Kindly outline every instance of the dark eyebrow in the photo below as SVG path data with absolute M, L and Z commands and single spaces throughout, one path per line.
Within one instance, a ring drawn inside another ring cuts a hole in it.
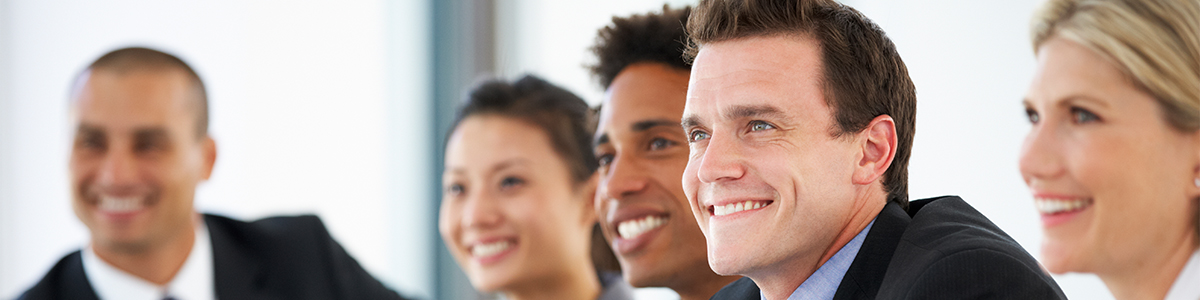
M 699 127 L 701 122 L 700 118 L 697 116 L 693 115 L 689 115 L 684 117 L 680 123 L 681 127 L 685 129 L 692 127 Z
M 151 128 L 139 128 L 135 130 L 134 136 L 138 139 L 154 139 L 169 140 L 169 136 L 166 130 L 162 128 L 155 127 Z
M 99 127 L 81 123 L 78 126 L 76 130 L 76 135 L 83 134 L 103 134 L 104 130 Z
M 783 112 L 774 106 L 766 105 L 740 105 L 738 106 L 733 106 L 731 109 L 727 110 L 724 116 L 727 119 L 739 119 L 768 116 L 779 116 L 783 115 Z
M 522 158 L 512 158 L 500 162 L 492 166 L 488 171 L 489 172 L 494 173 L 520 165 L 524 165 L 529 163 L 530 161 L 526 159 Z M 443 174 L 448 173 L 460 174 L 466 173 L 466 169 L 462 166 L 448 166 L 445 169 Z
M 652 128 L 662 126 L 676 126 L 676 123 L 665 119 L 654 119 L 650 120 L 645 120 L 637 122 L 632 125 L 632 131 L 637 132 L 647 131 Z
M 607 133 L 603 133 L 598 136 L 597 136 L 593 142 L 593 147 L 609 143 L 610 139 Z
M 643 132 L 656 127 L 671 127 L 678 126 L 678 124 L 666 119 L 652 119 L 648 120 L 644 120 L 636 122 L 630 126 L 633 132 Z M 597 146 L 609 143 L 610 139 L 607 133 L 602 133 L 596 137 L 593 143 L 594 146 Z
M 491 168 L 491 172 L 497 172 L 514 167 L 520 165 L 524 165 L 530 162 L 526 159 L 522 158 L 511 158 L 513 159 L 508 159 L 497 164 Z

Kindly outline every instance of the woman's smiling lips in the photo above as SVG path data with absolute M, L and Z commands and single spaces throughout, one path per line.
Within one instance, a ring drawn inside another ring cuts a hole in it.
M 467 254 L 478 262 L 481 266 L 487 266 L 496 263 L 505 258 L 519 246 L 515 237 L 503 238 L 494 238 L 487 238 L 471 243 L 464 243 L 467 247 Z
M 1069 221 L 1083 212 L 1089 209 L 1094 203 L 1093 198 L 1081 196 L 1068 196 L 1045 193 L 1035 193 L 1034 200 L 1035 207 L 1041 216 L 1043 227 L 1049 228 Z

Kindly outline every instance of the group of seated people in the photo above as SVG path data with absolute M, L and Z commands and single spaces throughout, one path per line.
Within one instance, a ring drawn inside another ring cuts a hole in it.
M 916 120 L 916 91 L 900 55 L 882 29 L 855 9 L 831 0 L 701 0 L 698 6 L 616 18 L 599 32 L 590 69 L 606 92 L 598 108 L 542 79 L 530 75 L 514 81 L 492 80 L 471 88 L 446 138 L 439 229 L 443 242 L 477 290 L 515 299 L 632 299 L 632 287 L 666 287 L 687 299 L 1065 299 L 1050 273 L 1096 273 L 1117 299 L 1200 299 L 1200 35 L 1200 2 L 1192 0 L 1049 0 L 1034 17 L 1031 44 L 1038 66 L 1023 102 L 1031 126 L 1017 162 L 1045 230 L 1040 262 L 964 200 L 952 195 L 910 201 L 906 182 Z M 69 162 L 74 212 L 92 235 L 88 246 L 63 258 L 20 299 L 396 299 L 402 298 L 370 275 L 334 240 L 316 216 L 278 217 L 246 222 L 194 211 L 195 186 L 209 177 L 217 156 L 215 141 L 208 134 L 207 96 L 201 78 L 179 58 L 147 48 L 124 48 L 100 57 L 80 74 L 70 94 L 75 131 Z

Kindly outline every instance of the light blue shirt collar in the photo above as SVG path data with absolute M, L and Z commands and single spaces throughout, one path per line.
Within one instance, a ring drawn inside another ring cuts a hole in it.
M 806 300 L 833 299 L 839 285 L 860 249 L 867 233 L 873 227 L 874 220 L 869 224 L 802 283 L 787 299 L 792 300 Z M 760 299 L 766 300 L 765 296 L 760 292 Z

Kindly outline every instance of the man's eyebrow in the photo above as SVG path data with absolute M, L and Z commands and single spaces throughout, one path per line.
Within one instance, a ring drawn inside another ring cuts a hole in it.
M 694 115 L 687 115 L 681 120 L 680 124 L 682 128 L 699 127 L 701 123 L 701 121 L 699 117 Z
M 651 120 L 645 120 L 637 122 L 632 125 L 632 131 L 636 132 L 640 132 L 648 130 L 655 127 L 664 126 L 677 126 L 678 124 L 674 122 L 670 121 L 666 119 L 653 119 Z
M 783 112 L 774 106 L 766 105 L 739 105 L 731 107 L 724 115 L 725 118 L 734 120 L 739 119 L 769 116 L 779 116 L 783 115 Z
M 164 140 L 169 139 L 169 135 L 166 129 L 158 127 L 150 127 L 148 128 L 139 128 L 134 130 L 134 136 L 139 139 L 160 139 Z
M 597 146 L 609 143 L 610 139 L 607 133 L 603 133 L 595 138 L 593 142 L 593 146 Z
M 95 134 L 100 134 L 104 133 L 104 130 L 97 126 L 95 126 L 88 124 L 82 123 L 78 125 L 76 130 L 76 134 L 82 133 Z

